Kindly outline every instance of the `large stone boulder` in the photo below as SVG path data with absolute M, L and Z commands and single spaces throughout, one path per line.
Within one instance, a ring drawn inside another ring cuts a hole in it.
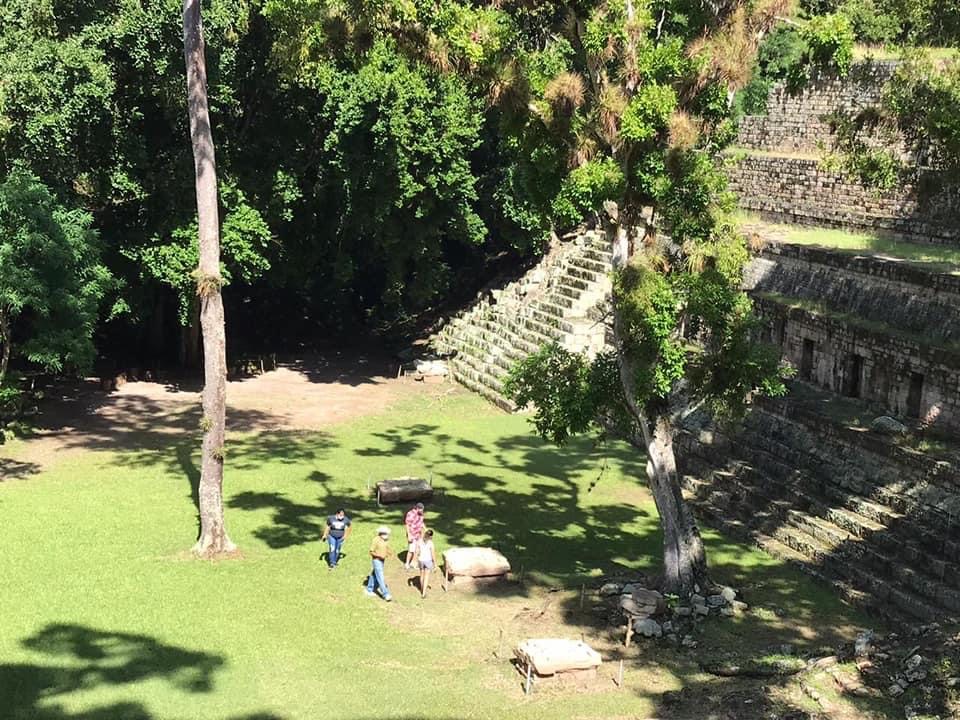
M 443 554 L 445 571 L 448 576 L 462 576 L 475 578 L 505 576 L 510 572 L 511 568 L 509 561 L 499 552 L 493 548 L 479 547 L 459 547 L 447 549 Z
M 892 417 L 888 416 L 880 416 L 873 420 L 870 425 L 870 430 L 877 433 L 887 435 L 903 435 L 907 434 L 908 430 L 904 424 Z

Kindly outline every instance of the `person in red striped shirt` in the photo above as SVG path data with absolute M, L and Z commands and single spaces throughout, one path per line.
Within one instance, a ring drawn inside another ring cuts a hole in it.
M 418 543 L 422 536 L 425 525 L 424 518 L 424 504 L 418 501 L 405 515 L 405 524 L 408 546 L 405 561 L 405 569 L 410 570 L 414 568 L 413 562 L 417 549 Z

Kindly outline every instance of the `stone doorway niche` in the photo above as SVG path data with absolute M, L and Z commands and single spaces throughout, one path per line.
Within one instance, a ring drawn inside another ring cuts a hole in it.
M 906 404 L 906 415 L 912 418 L 919 418 L 921 414 L 924 379 L 923 373 L 911 372 L 909 387 Z
M 807 338 L 802 338 L 802 350 L 800 368 L 800 379 L 808 381 L 812 380 L 813 370 L 814 340 Z
M 844 383 L 844 394 L 849 397 L 856 398 L 862 397 L 863 376 L 864 364 L 864 357 L 856 353 L 851 353 L 848 357 L 845 370 Z

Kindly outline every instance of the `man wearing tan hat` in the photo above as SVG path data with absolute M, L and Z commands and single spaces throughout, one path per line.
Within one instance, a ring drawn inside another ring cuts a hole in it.
M 388 543 L 390 532 L 389 528 L 385 526 L 380 526 L 370 548 L 370 554 L 372 561 L 372 566 L 365 591 L 368 596 L 375 596 L 374 587 L 379 587 L 380 593 L 384 600 L 388 602 L 392 601 L 392 597 L 386 583 L 384 575 L 384 562 L 392 551 Z

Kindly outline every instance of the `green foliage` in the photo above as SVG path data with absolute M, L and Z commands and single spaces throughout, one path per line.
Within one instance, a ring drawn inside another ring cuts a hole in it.
M 559 445 L 563 444 L 573 435 L 580 434 L 588 430 L 597 417 L 597 401 L 590 380 L 590 364 L 583 355 L 570 352 L 558 345 L 552 344 L 543 347 L 519 362 L 512 368 L 504 385 L 504 393 L 520 407 L 532 406 L 534 410 L 533 422 L 541 436 Z
M 487 230 L 473 206 L 478 194 L 468 155 L 479 145 L 482 117 L 464 82 L 456 76 L 436 75 L 406 59 L 389 41 L 378 42 L 355 73 L 324 76 L 320 89 L 326 98 L 320 115 L 329 130 L 324 140 L 320 184 L 338 234 L 347 239 L 336 259 L 339 283 L 345 287 L 360 285 L 370 288 L 371 302 L 365 310 L 375 322 L 385 323 L 408 312 L 419 312 L 447 287 L 450 272 L 443 255 L 451 246 L 472 247 L 483 242 Z
M 626 184 L 622 168 L 611 158 L 607 158 L 591 161 L 571 171 L 563 183 L 553 205 L 553 215 L 562 228 L 574 225 L 590 213 L 600 210 L 604 201 L 618 199 L 625 190 Z
M 801 29 L 801 35 L 809 47 L 809 58 L 814 66 L 835 68 L 840 75 L 845 75 L 849 70 L 853 57 L 854 36 L 850 21 L 845 15 L 838 13 L 812 17 Z
M 650 140 L 665 128 L 671 115 L 677 107 L 677 94 L 673 88 L 656 82 L 651 82 L 643 86 L 630 101 L 621 120 L 621 136 L 626 140 L 636 143 L 640 143 Z
M 236 278 L 250 284 L 271 266 L 264 254 L 271 237 L 269 228 L 259 212 L 249 205 L 243 193 L 228 181 L 221 186 L 221 197 L 224 213 L 221 230 L 221 274 L 224 282 L 228 283 Z M 197 270 L 199 266 L 199 229 L 195 219 L 183 225 L 172 229 L 167 237 L 155 237 L 155 244 L 130 251 L 129 256 L 138 263 L 143 274 L 172 288 L 177 293 L 180 323 L 189 326 L 196 308 Z
M 881 0 L 846 0 L 839 8 L 840 12 L 849 19 L 852 29 L 857 40 L 861 42 L 873 45 L 882 45 L 893 42 L 904 33 L 903 18 L 892 9 L 892 3 Z
M 737 95 L 736 101 L 738 114 L 762 115 L 767 113 L 766 103 L 769 89 L 776 81 L 788 79 L 793 68 L 805 66 L 808 47 L 799 29 L 793 25 L 782 24 L 774 28 L 764 39 L 758 49 L 756 64 L 751 75 L 751 80 Z
M 842 76 L 847 74 L 852 63 L 855 38 L 850 21 L 846 16 L 840 13 L 813 16 L 800 30 L 800 36 L 805 46 L 804 52 L 800 60 L 791 66 L 787 74 L 787 83 L 791 89 L 796 90 L 806 85 L 809 81 L 814 70 L 831 70 Z
M 39 179 L 25 168 L 17 166 L 0 182 L 0 322 L 12 323 L 12 337 L 0 339 L 0 344 L 8 343 L 30 361 L 49 371 L 75 370 L 82 371 L 90 367 L 94 357 L 93 336 L 101 302 L 114 284 L 109 272 L 100 263 L 100 248 L 96 233 L 91 230 L 92 217 L 87 213 L 63 206 Z
M 925 53 L 918 51 L 909 54 L 899 66 L 885 89 L 880 111 L 896 119 L 897 124 L 917 151 L 923 151 L 928 144 L 932 163 L 949 176 L 960 177 L 960 118 L 956 111 L 960 98 L 960 61 L 954 60 L 936 66 Z
M 701 343 L 691 358 L 689 376 L 696 395 L 706 402 L 716 417 L 737 420 L 746 412 L 748 400 L 753 392 L 772 397 L 786 395 L 784 380 L 790 373 L 789 367 L 780 365 L 778 348 L 755 341 L 762 327 L 754 313 L 750 299 L 720 271 L 712 268 L 687 277 L 688 309 L 691 319 L 690 334 L 701 337 Z
M 685 374 L 687 353 L 684 339 L 678 331 L 678 325 L 683 309 L 682 300 L 672 279 L 640 263 L 632 263 L 614 278 L 614 294 L 618 301 L 623 349 L 633 360 L 638 375 L 634 379 L 637 400 L 642 406 L 669 398 L 674 386 Z
M 960 40 L 960 3 L 956 0 L 802 0 L 801 6 L 811 14 L 842 13 L 849 17 L 858 40 L 869 44 L 894 42 L 903 45 L 932 46 L 944 46 L 953 44 Z

